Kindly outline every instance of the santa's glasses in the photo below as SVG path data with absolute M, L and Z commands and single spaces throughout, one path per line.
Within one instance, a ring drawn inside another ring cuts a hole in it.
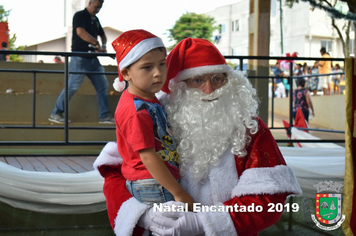
M 188 86 L 188 87 L 192 88 L 196 88 L 200 89 L 204 87 L 207 81 L 210 80 L 211 86 L 216 89 L 221 87 L 222 86 L 226 83 L 227 79 L 225 74 L 205 74 L 207 75 L 196 76 L 190 79 L 184 80 Z

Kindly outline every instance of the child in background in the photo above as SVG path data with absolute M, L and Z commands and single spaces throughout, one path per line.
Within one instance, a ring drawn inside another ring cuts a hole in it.
M 151 205 L 155 203 L 161 203 L 174 200 L 187 203 L 191 210 L 194 200 L 179 184 L 180 176 L 178 166 L 178 155 L 176 149 L 176 143 L 172 135 L 165 111 L 154 94 L 159 92 L 165 82 L 167 74 L 166 61 L 166 49 L 161 39 L 145 30 L 131 30 L 120 35 L 112 44 L 115 51 L 118 65 L 119 78 L 115 81 L 114 86 L 122 90 L 126 87 L 121 83 L 128 82 L 129 86 L 122 94 L 115 113 L 116 130 L 118 150 L 123 159 L 122 174 L 127 179 L 126 185 L 130 193 L 139 201 Z
M 318 76 L 314 76 L 312 77 L 311 78 L 311 86 L 310 86 L 314 96 L 316 96 L 319 88 L 319 78 Z M 313 75 L 317 75 L 319 74 L 318 63 L 319 62 L 315 61 L 312 69 L 311 70 L 311 74 Z
M 340 93 L 340 82 L 343 78 L 343 74 L 335 74 L 337 75 L 333 75 L 333 90 L 335 96 L 335 94 L 339 95 Z M 343 71 L 340 67 L 339 63 L 338 65 L 337 63 L 334 68 L 333 74 L 334 73 L 342 73 Z

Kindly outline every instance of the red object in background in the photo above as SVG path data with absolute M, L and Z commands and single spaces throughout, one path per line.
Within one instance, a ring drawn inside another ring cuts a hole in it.
M 0 46 L 2 42 L 6 42 L 9 48 L 9 33 L 8 22 L 0 22 Z
M 297 111 L 294 123 L 294 127 L 304 128 L 308 128 L 308 125 L 304 117 L 303 113 L 299 107 L 297 110 Z M 287 121 L 283 120 L 282 119 L 283 124 L 286 129 L 288 139 L 290 138 L 290 134 L 288 132 L 287 128 L 291 127 L 290 126 L 290 125 Z M 299 144 L 301 143 L 296 143 L 299 147 L 303 147 Z M 305 132 L 309 133 L 309 131 L 307 130 L 302 130 Z M 292 144 L 288 143 L 287 142 L 287 146 L 289 146 Z
M 303 113 L 299 107 L 298 107 L 294 123 L 294 127 L 301 128 L 308 128 L 308 125 L 304 117 Z M 290 126 L 288 122 L 282 119 L 284 127 L 287 128 Z M 302 130 L 305 132 L 309 133 L 309 131 L 307 130 Z M 289 135 L 287 135 L 288 137 L 289 139 Z

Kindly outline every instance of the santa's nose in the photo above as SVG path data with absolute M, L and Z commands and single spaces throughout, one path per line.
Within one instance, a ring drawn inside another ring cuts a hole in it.
M 207 80 L 207 81 L 203 87 L 202 86 L 202 91 L 206 94 L 210 94 L 215 91 L 215 87 L 214 89 L 210 80 Z

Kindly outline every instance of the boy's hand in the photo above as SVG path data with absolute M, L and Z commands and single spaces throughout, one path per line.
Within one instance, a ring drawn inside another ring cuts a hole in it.
M 193 203 L 196 201 L 185 191 L 180 194 L 174 196 L 176 202 L 179 202 L 188 203 L 188 209 L 189 211 L 193 211 Z

